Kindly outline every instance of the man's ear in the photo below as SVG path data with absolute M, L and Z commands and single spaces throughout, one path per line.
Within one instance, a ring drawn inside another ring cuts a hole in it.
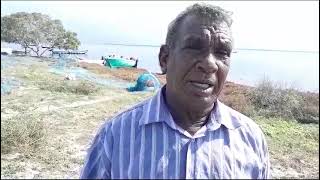
M 167 70 L 167 66 L 169 55 L 169 47 L 166 45 L 161 45 L 159 55 L 159 62 L 162 72 L 162 74 L 166 74 Z

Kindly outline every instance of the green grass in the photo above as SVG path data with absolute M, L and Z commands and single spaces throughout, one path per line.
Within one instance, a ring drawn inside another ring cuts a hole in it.
M 315 178 L 319 177 L 318 171 L 319 169 L 318 163 L 319 161 L 318 153 L 319 154 L 319 124 L 302 124 L 297 122 L 293 120 L 289 120 L 276 118 L 271 118 L 257 117 L 253 119 L 255 119 L 262 129 L 266 136 L 268 143 L 269 150 L 272 163 L 278 162 L 283 168 L 291 168 L 295 170 L 299 173 L 301 173 L 300 178 Z

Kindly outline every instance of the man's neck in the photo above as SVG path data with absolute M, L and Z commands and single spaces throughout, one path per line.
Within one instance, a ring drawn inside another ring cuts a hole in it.
M 178 103 L 180 102 L 174 98 L 176 97 L 171 97 L 169 93 L 166 93 L 166 89 L 164 86 L 162 93 L 163 96 L 166 104 L 172 116 L 175 123 L 188 132 L 192 135 L 193 135 L 202 127 L 207 123 L 210 118 L 211 108 L 209 108 L 203 111 L 199 112 L 195 112 L 194 110 L 190 109 L 186 109 L 183 103 Z

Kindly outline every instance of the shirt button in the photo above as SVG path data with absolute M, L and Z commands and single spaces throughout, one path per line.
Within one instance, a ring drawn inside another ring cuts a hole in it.
M 191 146 L 193 147 L 195 143 L 195 139 L 192 139 L 190 142 Z

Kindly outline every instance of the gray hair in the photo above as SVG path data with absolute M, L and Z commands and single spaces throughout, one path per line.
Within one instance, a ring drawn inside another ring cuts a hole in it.
M 166 43 L 169 47 L 173 47 L 175 46 L 176 36 L 178 29 L 180 25 L 183 21 L 186 16 L 191 15 L 195 15 L 201 17 L 205 17 L 205 18 L 218 24 L 220 24 L 223 22 L 225 22 L 229 28 L 231 27 L 232 23 L 232 17 L 231 19 L 232 12 L 228 11 L 225 10 L 218 6 L 214 6 L 210 4 L 201 3 L 197 3 L 191 6 L 190 6 L 180 13 L 169 25 L 166 39 Z

